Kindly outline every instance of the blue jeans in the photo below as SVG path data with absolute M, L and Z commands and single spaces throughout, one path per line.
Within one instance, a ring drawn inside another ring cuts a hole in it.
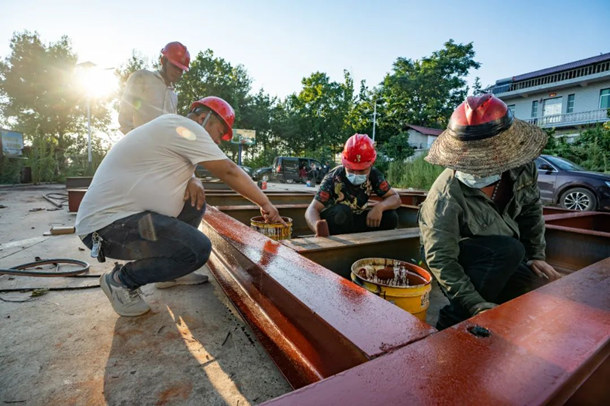
M 504 236 L 486 236 L 466 239 L 459 243 L 460 251 L 458 261 L 478 292 L 486 301 L 500 304 L 505 302 L 539 287 L 544 283 L 525 263 L 525 249 L 522 243 L 515 238 Z M 450 300 L 450 304 L 441 309 L 436 327 L 440 330 L 467 319 L 471 317 L 471 313 L 456 300 Z
M 368 213 L 366 210 L 359 214 L 354 214 L 352 210 L 349 206 L 342 204 L 337 204 L 324 210 L 320 214 L 321 219 L 327 220 L 330 235 L 363 232 L 370 231 L 387 230 L 396 229 L 399 220 L 396 210 L 387 210 L 383 212 L 381 221 L 379 227 L 369 227 L 365 224 Z
M 131 290 L 146 284 L 171 280 L 188 274 L 198 269 L 206 263 L 211 253 L 211 241 L 197 229 L 205 212 L 205 204 L 200 211 L 190 205 L 190 201 L 187 201 L 178 217 L 176 218 L 149 211 L 139 213 L 120 219 L 97 231 L 103 240 L 102 247 L 105 256 L 116 259 L 125 260 L 133 260 L 120 268 L 118 276 L 122 283 Z M 83 238 L 83 243 L 91 249 L 92 245 L 92 233 Z

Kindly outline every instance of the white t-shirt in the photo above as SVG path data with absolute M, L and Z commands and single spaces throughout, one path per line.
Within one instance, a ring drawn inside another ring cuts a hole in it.
M 98 230 L 119 219 L 144 211 L 152 211 L 177 218 L 183 207 L 184 203 L 183 199 L 187 183 L 193 174 L 197 163 L 201 162 L 227 159 L 227 157 L 213 141 L 210 135 L 196 121 L 174 114 L 165 114 L 135 129 L 113 146 L 101 163 L 94 176 L 92 182 L 81 203 L 76 218 L 76 232 L 80 235 L 85 235 Z

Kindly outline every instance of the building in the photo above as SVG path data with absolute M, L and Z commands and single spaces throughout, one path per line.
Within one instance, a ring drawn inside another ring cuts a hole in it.
M 610 52 L 597 56 L 504 79 L 499 80 L 487 90 L 503 100 L 513 112 L 516 118 L 532 123 L 544 128 L 556 128 L 556 135 L 563 135 L 572 140 L 586 127 L 610 120 Z
M 414 154 L 411 158 L 411 160 L 427 152 L 429 149 L 433 141 L 441 134 L 443 130 L 419 126 L 411 125 L 407 125 L 408 141 L 409 145 L 415 149 Z

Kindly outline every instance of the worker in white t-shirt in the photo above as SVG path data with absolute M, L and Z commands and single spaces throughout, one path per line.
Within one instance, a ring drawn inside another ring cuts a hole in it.
M 174 87 L 185 71 L 189 71 L 190 56 L 189 52 L 185 46 L 179 42 L 170 42 L 161 50 L 159 70 L 155 72 L 144 69 L 133 72 L 128 79 L 120 102 L 118 119 L 121 131 L 125 134 L 141 125 L 146 123 L 163 114 L 177 114 L 178 100 Z
M 187 117 L 170 114 L 163 115 L 135 129 L 113 146 L 101 163 L 80 205 L 76 220 L 76 230 L 85 244 L 92 250 L 92 255 L 103 261 L 105 257 L 132 261 L 123 265 L 117 264 L 113 270 L 101 276 L 100 284 L 116 312 L 124 316 L 137 316 L 151 309 L 140 296 L 139 287 L 154 282 L 160 289 L 178 284 L 196 284 L 206 282 L 208 277 L 191 273 L 206 263 L 211 251 L 211 242 L 198 228 L 205 211 L 205 199 L 203 185 L 193 174 L 198 163 L 211 172 L 240 194 L 257 204 L 266 221 L 283 223 L 278 211 L 247 174 L 228 158 L 218 147 L 222 139 L 229 140 L 232 136 L 232 127 L 235 117 L 233 108 L 223 99 L 211 96 L 192 103 Z

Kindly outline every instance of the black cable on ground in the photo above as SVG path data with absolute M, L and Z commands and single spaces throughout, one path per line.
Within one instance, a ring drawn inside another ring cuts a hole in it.
M 67 202 L 68 204 L 68 196 L 66 193 L 56 192 L 52 192 L 43 195 L 43 198 L 58 208 L 62 208 Z
M 0 268 L 0 274 L 6 274 L 24 276 L 49 277 L 58 277 L 73 276 L 89 271 L 90 265 L 86 262 L 74 259 L 63 259 L 49 259 L 39 260 L 29 263 L 19 265 L 8 269 Z M 48 271 L 32 271 L 27 269 L 41 266 L 42 265 L 56 265 L 56 271 L 46 272 Z M 58 271 L 60 264 L 69 264 L 81 266 L 82 267 L 77 269 L 63 272 Z

